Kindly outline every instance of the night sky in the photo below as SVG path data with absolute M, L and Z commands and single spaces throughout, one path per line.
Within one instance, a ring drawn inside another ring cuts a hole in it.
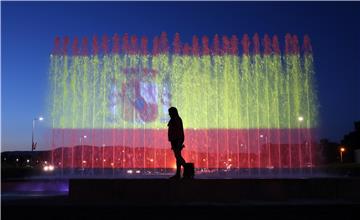
M 193 35 L 207 35 L 212 38 L 214 34 L 230 36 L 234 34 L 241 38 L 246 32 L 251 36 L 257 32 L 262 37 L 265 33 L 279 35 L 283 47 L 285 33 L 297 34 L 302 39 L 303 34 L 308 34 L 312 40 L 318 94 L 320 107 L 320 122 L 318 138 L 328 138 L 334 141 L 340 141 L 345 134 L 353 130 L 353 122 L 360 119 L 360 2 L 289 2 L 226 2 L 222 3 L 206 2 L 146 2 L 109 2 L 105 3 L 95 2 L 1 2 L 1 102 L 1 151 L 16 150 L 30 150 L 32 119 L 39 115 L 47 116 L 46 111 L 49 88 L 49 55 L 52 50 L 55 36 L 81 37 L 86 36 L 90 38 L 95 34 L 101 36 L 106 33 L 109 37 L 115 33 L 122 35 L 126 33 L 147 36 L 151 39 L 163 31 L 167 32 L 171 42 L 175 33 L 180 32 L 182 42 L 190 42 Z M 36 125 L 36 138 L 40 142 L 38 150 L 49 149 L 46 131 L 50 124 L 45 121 Z

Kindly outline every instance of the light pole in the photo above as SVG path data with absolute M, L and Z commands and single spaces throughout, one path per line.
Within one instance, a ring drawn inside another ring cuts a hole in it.
M 250 154 L 249 150 L 246 145 L 247 144 L 242 144 L 244 143 L 240 144 L 240 145 L 243 149 L 243 151 L 244 153 L 246 149 L 247 153 L 247 158 L 249 172 L 250 170 Z
M 36 147 L 37 143 L 35 142 L 34 144 L 34 133 L 35 125 L 35 121 L 40 121 L 44 120 L 44 118 L 40 116 L 41 117 L 34 118 L 32 122 L 32 143 L 31 147 L 32 145 L 31 149 L 32 148 L 31 150 L 33 151 Z
M 260 137 L 261 138 L 265 138 L 265 145 L 268 150 L 268 168 L 270 168 L 271 164 L 271 159 L 270 146 L 268 146 L 268 139 L 267 135 L 265 135 L 261 134 Z
M 82 169 L 84 165 L 83 154 L 83 139 L 86 139 L 87 137 L 88 136 L 84 135 L 80 137 L 81 152 L 81 159 Z
M 345 148 L 343 147 L 341 147 L 340 150 L 340 155 L 341 163 L 343 163 L 343 152 L 345 152 Z
M 301 142 L 300 138 L 302 135 L 301 136 L 302 132 L 302 128 L 301 125 L 304 119 L 303 116 L 299 116 L 298 119 L 299 125 L 298 132 L 299 130 L 298 134 L 299 144 L 298 142 L 299 148 L 299 155 L 300 167 L 302 167 L 302 157 Z

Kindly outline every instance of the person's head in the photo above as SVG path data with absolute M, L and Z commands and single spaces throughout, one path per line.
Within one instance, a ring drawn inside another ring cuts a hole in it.
M 169 111 L 169 116 L 172 118 L 179 116 L 178 113 L 177 109 L 175 107 L 171 107 L 167 110 Z

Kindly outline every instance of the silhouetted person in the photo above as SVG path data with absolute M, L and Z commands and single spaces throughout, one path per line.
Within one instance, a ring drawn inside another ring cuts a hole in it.
M 184 145 L 183 146 L 184 140 L 184 134 L 182 120 L 179 115 L 177 109 L 174 107 L 170 107 L 168 111 L 169 111 L 170 120 L 168 124 L 168 139 L 171 143 L 171 147 L 174 153 L 174 155 L 176 159 L 176 174 L 172 177 L 170 178 L 175 179 L 179 179 L 181 176 L 181 166 L 185 167 L 185 161 L 181 154 L 181 150 L 183 149 Z

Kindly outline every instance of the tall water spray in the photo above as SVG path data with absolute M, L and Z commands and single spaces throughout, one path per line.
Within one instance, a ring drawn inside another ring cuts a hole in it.
M 184 154 L 187 161 L 193 161 L 198 168 L 298 168 L 316 165 L 314 155 L 316 148 L 314 134 L 317 124 L 317 99 L 315 88 L 312 51 L 309 37 L 305 34 L 301 49 L 297 35 L 286 34 L 285 39 L 285 53 L 281 51 L 278 37 L 265 34 L 261 40 L 257 33 L 251 38 L 245 33 L 240 41 L 235 35 L 230 37 L 215 35 L 212 41 L 206 36 L 199 37 L 193 36 L 191 44 L 181 42 L 180 35 L 176 33 L 171 47 L 166 33 L 153 38 L 151 50 L 148 46 L 149 41 L 145 35 L 141 37 L 115 34 L 111 39 L 105 35 L 100 38 L 94 36 L 91 41 L 91 47 L 87 36 L 80 40 L 75 36 L 71 42 L 70 37 L 55 38 L 55 46 L 50 58 L 51 103 L 53 163 L 62 168 L 80 167 L 85 168 L 172 168 L 175 163 L 167 138 L 168 107 L 173 106 L 177 107 L 182 118 L 185 130 L 185 145 Z

